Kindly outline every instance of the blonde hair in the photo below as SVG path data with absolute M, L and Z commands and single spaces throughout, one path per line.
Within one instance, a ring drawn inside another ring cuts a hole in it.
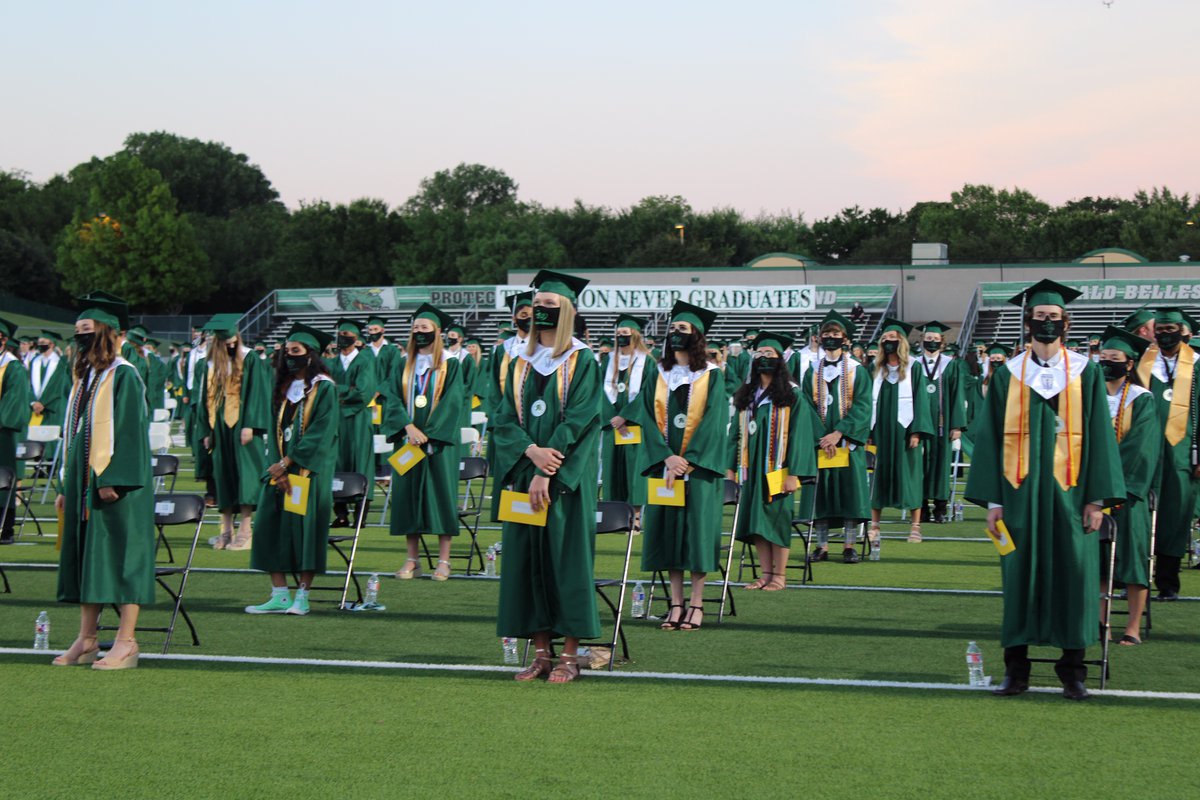
M 650 351 L 646 344 L 640 330 L 634 327 L 630 327 L 630 346 L 634 352 L 649 353 Z M 618 346 L 614 348 L 619 352 L 621 348 Z M 616 336 L 614 328 L 614 341 Z
M 907 370 L 909 365 L 910 353 L 910 346 L 906 337 L 902 336 L 899 339 L 899 345 L 895 354 L 899 360 L 899 367 L 898 371 L 901 381 L 907 377 Z M 888 355 L 884 351 L 882 338 L 879 343 L 879 349 L 875 358 L 875 367 L 876 373 L 880 369 L 886 366 Z
M 552 352 L 552 357 L 558 357 L 570 349 L 574 338 L 576 311 L 571 301 L 567 298 L 560 295 L 559 315 Z M 532 357 L 539 346 L 536 324 L 532 324 L 531 333 L 527 344 L 526 355 Z
M 235 333 L 234 337 L 222 337 L 214 334 L 209 350 L 208 358 L 212 364 L 212 371 L 213 381 L 208 390 L 216 397 L 220 397 L 226 392 L 226 381 L 231 381 L 240 387 L 243 368 L 243 360 L 238 358 L 242 344 L 240 334 Z M 235 354 L 232 358 L 227 350 L 229 338 L 235 339 Z

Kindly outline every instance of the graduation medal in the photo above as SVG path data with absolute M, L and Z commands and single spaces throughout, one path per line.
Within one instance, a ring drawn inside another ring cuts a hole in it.
M 687 422 L 687 415 L 683 413 L 679 413 L 674 417 L 673 422 L 674 426 L 679 429 L 685 429 Z
M 290 428 L 285 429 L 283 434 L 283 438 L 285 442 L 290 442 L 292 438 L 293 432 L 291 426 Z
M 935 394 L 937 391 L 937 385 L 932 383 L 927 385 L 926 389 L 927 393 L 931 394 Z
M 547 406 L 545 401 L 541 399 L 538 399 L 531 405 L 530 410 L 531 414 L 535 417 L 540 417 L 545 413 Z
M 752 420 L 747 423 L 747 430 L 750 435 L 754 435 L 757 430 L 757 425 L 756 421 Z
M 1169 387 L 1164 390 L 1162 396 L 1163 400 L 1169 402 L 1173 401 L 1173 387 Z
M 414 400 L 414 405 L 418 408 L 425 408 L 428 403 L 428 398 L 423 394 L 417 396 Z
M 627 387 L 626 383 L 622 382 L 619 382 L 616 387 L 618 393 L 624 393 Z

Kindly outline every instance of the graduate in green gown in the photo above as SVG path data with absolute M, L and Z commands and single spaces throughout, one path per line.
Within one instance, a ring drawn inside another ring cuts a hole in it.
M 450 355 L 442 346 L 442 330 L 454 322 L 450 315 L 427 303 L 419 307 L 414 318 L 403 368 L 392 373 L 386 388 L 386 413 L 382 427 L 383 435 L 399 449 L 405 443 L 419 447 L 425 456 L 403 474 L 393 472 L 390 505 L 390 535 L 407 537 L 407 559 L 395 576 L 399 579 L 410 579 L 421 573 L 420 542 L 423 534 L 437 535 L 439 549 L 438 562 L 432 578 L 436 581 L 447 581 L 451 574 L 450 549 L 452 538 L 460 532 L 457 511 L 461 411 L 465 393 L 463 361 Z
M 63 519 L 57 590 L 58 602 L 81 604 L 80 635 L 55 665 L 92 664 L 94 669 L 120 669 L 137 667 L 138 653 L 135 633 L 140 606 L 154 602 L 156 534 L 145 388 L 136 368 L 120 357 L 119 331 L 127 326 L 126 304 L 108 294 L 105 299 L 79 299 L 82 311 L 75 325 L 78 354 L 72 370 L 74 379 L 64 431 L 65 452 L 61 488 L 55 504 Z M 109 604 L 118 605 L 120 620 L 115 642 L 104 659 L 98 661 L 97 622 L 102 607 Z
M 855 333 L 854 322 L 834 311 L 830 311 L 819 325 L 820 344 L 824 356 L 808 368 L 800 387 L 820 419 L 818 446 L 829 459 L 846 459 L 848 465 L 819 469 L 817 485 L 804 488 L 801 501 L 802 518 L 813 519 L 817 545 L 809 556 L 812 561 L 828 560 L 829 525 L 836 523 L 844 525 L 845 539 L 842 556 L 843 563 L 854 564 L 861 560 L 855 548 L 860 523 L 870 519 L 869 489 L 864 448 L 869 437 L 872 408 L 871 379 L 867 369 L 848 355 L 848 345 Z
M 651 383 L 642 390 L 635 421 L 643 429 L 644 476 L 664 479 L 668 491 L 679 480 L 684 481 L 684 507 L 647 504 L 644 521 L 642 568 L 647 571 L 666 571 L 670 581 L 670 607 L 662 629 L 694 631 L 703 626 L 703 591 L 707 573 L 718 569 L 724 493 L 724 480 L 728 456 L 727 430 L 729 410 L 723 374 L 705 357 L 705 333 L 716 319 L 716 313 L 678 300 L 673 307 L 665 352 Z M 691 573 L 691 590 L 685 615 L 683 585 L 685 571 Z
M 736 415 L 730 428 L 729 478 L 741 486 L 735 539 L 755 545 L 762 575 L 744 588 L 751 590 L 777 591 L 786 588 L 786 570 L 793 530 L 794 495 L 799 489 L 801 479 L 816 477 L 816 421 L 811 404 L 805 402 L 792 379 L 782 355 L 794 340 L 786 334 L 763 331 L 753 341 L 752 380 L 741 385 L 732 397 Z
M 1099 626 L 1099 529 L 1103 509 L 1127 500 L 1127 492 L 1100 368 L 1086 358 L 1068 353 L 1061 345 L 1070 321 L 1065 308 L 1080 292 L 1044 279 L 1010 301 L 1025 308 L 1025 325 L 1033 338 L 1030 349 L 1015 356 L 990 376 L 987 396 L 975 423 L 975 456 L 964 496 L 986 509 L 989 534 L 999 536 L 997 526 L 1003 521 L 1015 550 L 1000 558 L 1004 608 L 1000 641 L 1005 649 L 1005 680 L 994 692 L 1002 697 L 1020 694 L 1029 687 L 1029 645 L 1053 646 L 1064 651 L 1055 668 L 1068 699 L 1086 699 L 1084 650 L 1097 641 Z
M 190 373 L 190 381 L 184 395 L 185 401 L 190 409 L 187 425 L 187 436 L 193 457 L 194 478 L 205 483 L 205 498 L 207 507 L 215 507 L 215 487 L 212 469 L 212 460 L 210 450 L 203 444 L 204 437 L 201 424 L 205 405 L 204 381 L 207 370 L 207 357 L 214 345 L 215 338 L 209 327 L 214 324 L 220 326 L 220 318 L 214 317 L 200 334 L 199 344 L 193 352 Z
M 943 323 L 931 321 L 921 327 L 922 336 L 921 345 L 923 352 L 918 359 L 918 367 L 926 378 L 925 401 L 929 405 L 934 427 L 933 436 L 924 443 L 924 503 L 933 502 L 932 510 L 925 504 L 924 512 L 926 521 L 941 523 L 950 521 L 948 502 L 951 492 L 950 479 L 958 441 L 967 425 L 967 402 L 961 362 L 944 354 L 945 336 L 950 329 Z
M 1115 579 L 1125 586 L 1128 599 L 1128 617 L 1125 631 L 1118 642 L 1123 646 L 1140 645 L 1140 622 L 1148 599 L 1151 523 L 1147 497 L 1152 488 L 1161 457 L 1162 441 L 1155 398 L 1151 392 L 1138 384 L 1139 379 L 1134 368 L 1148 345 L 1146 341 L 1119 328 L 1108 327 L 1101 338 L 1098 364 L 1105 377 L 1109 409 L 1120 454 L 1127 495 L 1127 500 L 1112 512 L 1118 528 Z
M 880 348 L 878 340 L 873 340 L 867 344 L 865 351 L 866 360 L 864 364 L 873 378 L 875 370 Z
M 161 342 L 153 338 L 147 338 L 143 350 L 143 355 L 148 364 L 148 382 L 147 386 L 148 404 L 153 420 L 153 411 L 165 409 L 165 388 L 167 377 L 167 364 L 158 352 Z
M 921 542 L 921 511 L 923 487 L 922 442 L 928 441 L 934 434 L 930 405 L 926 400 L 926 379 L 915 358 L 911 358 L 908 339 L 914 327 L 896 319 L 884 319 L 872 381 L 872 399 L 871 440 L 876 447 L 875 466 L 871 480 L 871 522 L 868 534 L 873 544 L 879 544 L 881 512 L 884 507 L 905 509 L 911 512 L 911 525 L 908 542 Z
M 221 522 L 219 537 L 213 547 L 218 550 L 250 550 L 252 541 L 252 516 L 261 494 L 261 478 L 265 464 L 265 447 L 262 438 L 271 428 L 271 394 L 274 381 L 268 365 L 245 347 L 236 328 L 238 316 L 221 314 L 210 326 L 213 337 L 197 397 L 198 430 L 205 450 L 211 454 L 216 506 L 220 512 Z M 240 519 L 236 536 L 233 531 L 233 515 L 240 510 Z
M 452 358 L 459 361 L 459 367 L 463 388 L 460 399 L 460 428 L 470 427 L 470 421 L 472 412 L 471 395 L 466 389 L 474 384 L 476 372 L 476 364 L 470 357 L 465 347 L 466 334 L 465 327 L 452 321 L 445 332 L 445 353 L 447 358 Z M 463 454 L 468 454 L 464 447 Z
M 494 421 L 498 485 L 527 494 L 533 511 L 548 510 L 545 527 L 508 521 L 503 524 L 503 564 L 496 635 L 532 639 L 536 650 L 533 662 L 515 678 L 527 682 L 546 675 L 555 684 L 578 678 L 578 641 L 600 635 L 593 576 L 597 502 L 600 389 L 599 367 L 589 348 L 573 336 L 576 301 L 587 280 L 542 269 L 534 278 L 533 318 L 536 338 L 509 363 L 503 398 Z M 565 638 L 558 665 L 552 667 L 549 650 L 553 636 Z
M 615 334 L 617 347 L 602 370 L 602 433 L 601 460 L 603 467 L 603 499 L 628 502 L 638 509 L 646 503 L 646 480 L 642 474 L 645 451 L 643 444 L 616 445 L 617 437 L 628 434 L 628 426 L 634 418 L 641 393 L 649 380 L 657 375 L 657 369 L 641 335 L 647 320 L 626 313 L 617 318 Z
M 31 403 L 32 415 L 31 424 L 62 427 L 65 418 L 66 404 L 71 387 L 70 365 L 58 350 L 63 343 L 61 336 L 55 332 L 43 330 L 37 341 L 37 352 L 30 362 L 28 369 L 32 388 Z
M 374 359 L 368 354 L 364 356 L 357 347 L 363 331 L 357 322 L 343 318 L 337 324 L 336 354 L 327 361 L 328 370 L 338 387 L 340 418 L 336 471 L 358 472 L 368 478 L 368 500 L 373 499 L 375 466 L 372 420 L 369 405 L 378 388 Z M 336 503 L 333 527 L 338 528 L 350 526 L 346 504 Z
M 748 380 L 751 357 L 749 350 L 755 337 L 745 338 L 746 331 L 741 339 L 731 339 L 726 347 L 725 370 L 725 378 L 727 395 L 731 397 Z
M 136 368 L 146 388 L 146 398 L 148 406 L 152 408 L 152 403 L 150 395 L 150 363 L 144 352 L 148 331 L 143 325 L 133 325 L 125 333 L 125 340 L 122 346 L 121 355 Z
M 386 408 L 386 388 L 393 373 L 400 368 L 403 358 L 403 350 L 392 343 L 386 336 L 386 320 L 380 316 L 373 316 L 368 318 L 365 328 L 366 345 L 362 350 L 374 356 L 377 384 L 373 401 L 376 408 L 372 410 L 372 431 L 374 435 L 382 434 L 382 422 Z M 382 473 L 387 457 L 377 453 L 374 460 L 375 475 Z
M 504 402 L 508 374 L 511 370 L 512 361 L 527 349 L 532 329 L 532 312 L 533 292 L 528 291 L 509 296 L 507 302 L 512 316 L 513 336 L 500 339 L 490 355 L 488 368 L 490 376 L 488 394 L 487 414 L 489 418 L 487 456 L 492 483 L 491 500 L 493 521 L 498 521 L 500 498 L 499 488 L 501 477 L 497 470 L 495 433 L 497 415 Z
M 266 475 L 260 475 L 261 490 L 256 510 L 250 567 L 270 574 L 272 595 L 265 603 L 244 608 L 247 614 L 309 614 L 308 593 L 315 575 L 325 573 L 340 419 L 338 391 L 320 354 L 333 337 L 301 323 L 294 323 L 286 338 L 283 356 L 276 365 L 272 393 Z M 308 479 L 307 495 L 295 509 L 285 507 L 285 498 L 293 492 L 293 480 Z M 288 588 L 288 574 L 298 575 L 298 589 L 293 599 Z
M 1155 601 L 1174 601 L 1179 595 L 1181 562 L 1187 552 L 1196 502 L 1197 480 L 1200 476 L 1200 442 L 1197 437 L 1200 414 L 1200 356 L 1182 341 L 1186 323 L 1182 309 L 1174 308 L 1156 309 L 1153 332 L 1157 348 L 1147 348 L 1147 354 L 1155 350 L 1150 366 L 1148 386 L 1155 396 L 1164 441 L 1159 472 L 1159 499 L 1155 545 L 1155 584 L 1159 592 Z
M 23 472 L 23 463 L 16 459 L 17 446 L 26 439 L 30 416 L 30 378 L 27 370 L 21 360 L 12 354 L 8 346 L 15 338 L 17 326 L 8 320 L 0 319 L 0 466 L 13 470 L 14 480 L 19 480 Z M 13 503 L 5 510 L 0 506 L 0 514 L 5 517 L 3 527 L 0 531 L 0 545 L 13 543 L 16 510 L 15 494 Z M 0 502 L 8 499 L 6 491 Z

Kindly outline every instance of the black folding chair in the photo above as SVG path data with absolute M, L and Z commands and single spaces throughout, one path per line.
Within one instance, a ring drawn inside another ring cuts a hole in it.
M 1157 493 L 1150 489 L 1146 500 L 1151 516 L 1150 539 L 1148 562 L 1148 573 L 1147 595 L 1143 615 L 1145 619 L 1145 632 L 1141 638 L 1147 638 L 1152 628 L 1152 614 L 1151 610 L 1153 597 L 1153 593 L 1150 589 L 1153 585 L 1155 561 L 1155 549 L 1157 510 Z M 1130 612 L 1126 610 L 1113 610 L 1110 614 L 1128 616 Z
M 26 521 L 32 518 L 39 536 L 44 535 L 40 521 L 36 514 L 32 510 L 32 495 L 37 485 L 38 465 L 43 464 L 45 445 L 42 441 L 21 441 L 16 448 L 16 459 L 24 462 L 34 468 L 33 483 L 26 485 L 21 485 L 19 481 L 12 488 L 16 501 L 24 507 L 21 520 L 15 531 L 18 539 L 22 534 Z
M 486 458 L 469 456 L 459 460 L 459 483 L 465 482 L 462 504 L 457 513 L 460 524 L 470 535 L 470 543 L 465 550 L 456 551 L 452 549 L 449 557 L 451 561 L 465 559 L 466 565 L 465 575 L 472 575 L 474 562 L 478 557 L 479 567 L 478 574 L 483 574 L 486 566 L 484 554 L 477 541 L 483 507 L 484 495 L 483 489 L 488 475 L 488 463 Z M 423 535 L 420 539 L 425 557 L 432 572 L 436 567 L 434 558 Z
M 174 492 L 178 473 L 180 460 L 177 456 L 169 455 L 151 455 L 152 473 L 156 483 L 156 489 L 164 489 L 167 476 L 171 478 L 170 487 L 165 490 L 170 493 Z
M 800 571 L 802 586 L 812 581 L 812 565 L 807 555 L 811 545 L 813 525 L 814 521 L 810 519 L 792 519 L 791 524 L 793 532 L 793 538 L 798 537 L 804 542 L 804 556 L 799 563 L 786 565 L 784 569 Z M 748 567 L 751 572 L 751 579 L 755 581 L 758 577 L 758 566 L 755 548 L 748 542 L 743 542 L 740 555 L 739 564 L 738 583 L 743 582 L 743 571 Z M 806 476 L 800 478 L 799 482 L 802 487 L 816 484 L 816 476 Z M 731 570 L 731 562 L 727 569 Z M 795 501 L 799 503 L 799 496 Z
M 14 472 L 10 467 L 0 467 L 0 494 L 3 498 L 0 507 L 0 530 L 2 530 L 9 512 L 9 506 L 14 496 L 16 482 Z M 6 575 L 2 566 L 0 566 L 0 578 L 3 582 L 4 593 L 11 593 L 11 589 Z
M 159 566 L 155 568 L 155 581 L 173 599 L 173 609 L 168 625 L 164 627 L 136 627 L 135 631 L 165 633 L 165 638 L 161 652 L 166 655 L 170 646 L 178 619 L 182 617 L 190 632 L 193 646 L 200 644 L 195 626 L 184 606 L 184 595 L 203 523 L 205 507 L 204 499 L 201 495 L 164 493 L 154 495 L 154 523 L 158 531 L 160 541 L 165 541 L 164 528 L 170 526 L 194 524 L 188 556 L 183 566 Z M 180 575 L 177 587 L 173 587 L 164 579 L 173 575 Z M 100 625 L 97 630 L 116 630 L 117 626 Z
M 332 585 L 314 585 L 309 587 L 309 591 L 340 591 L 339 610 L 350 610 L 363 604 L 363 591 L 354 568 L 360 534 L 370 507 L 370 500 L 367 496 L 368 479 L 365 475 L 355 472 L 335 472 L 332 481 L 333 502 L 337 503 L 354 504 L 356 508 L 353 533 L 335 534 L 331 533 L 328 537 L 328 544 L 342 559 L 346 567 L 345 579 L 340 586 Z M 352 582 L 356 591 L 356 602 L 347 605 L 347 596 Z M 346 553 L 344 547 L 346 542 L 350 542 L 350 553 Z M 296 580 L 293 589 L 299 586 L 299 576 L 294 576 Z

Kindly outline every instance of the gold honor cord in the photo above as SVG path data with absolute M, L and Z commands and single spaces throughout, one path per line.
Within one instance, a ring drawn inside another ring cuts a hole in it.
M 1151 384 L 1152 368 L 1159 355 L 1159 349 L 1157 345 L 1152 343 L 1147 348 L 1143 354 L 1136 368 L 1142 386 L 1149 388 Z
M 699 380 L 690 384 L 687 413 L 680 455 L 685 452 L 702 418 L 706 406 L 710 383 L 710 371 L 705 371 Z M 655 396 L 655 409 L 656 423 L 665 440 L 668 440 L 668 430 L 667 407 L 669 392 L 665 378 L 660 371 Z
M 1030 448 L 1029 415 L 1032 395 L 1029 387 L 1024 382 L 1025 366 L 1029 359 L 1027 355 L 1022 362 L 1021 376 L 1011 375 L 1005 413 L 1004 436 L 1004 476 L 1011 486 L 1018 489 L 1029 473 Z M 1060 486 L 1065 490 L 1077 485 L 1081 462 L 1083 437 L 1082 424 L 1082 376 L 1070 381 L 1061 396 L 1054 454 L 1054 475 Z M 1069 378 L 1069 368 L 1064 356 L 1064 367 Z
M 232 365 L 231 372 L 226 378 L 224 385 L 224 409 L 223 420 L 227 428 L 234 428 L 240 415 L 240 393 L 242 381 L 245 376 L 244 370 L 240 372 L 239 380 L 234 380 Z M 206 401 L 210 428 L 216 428 L 216 409 L 219 398 L 213 378 L 214 374 L 214 365 L 209 362 L 207 374 Z
M 413 397 L 410 392 L 416 358 L 406 361 L 402 377 L 402 395 L 406 400 L 407 409 L 410 419 L 413 415 Z M 447 369 L 447 360 L 444 356 L 437 368 L 437 376 L 430 414 L 436 409 L 444 388 Z
M 1186 434 L 1192 393 L 1192 385 L 1196 356 L 1196 352 L 1186 345 L 1180 347 L 1176 368 L 1172 385 L 1172 393 L 1165 431 L 1166 440 L 1172 447 L 1180 443 Z
M 570 354 L 565 362 L 556 369 L 556 376 L 560 385 L 559 393 L 560 405 L 560 419 L 565 416 L 569 390 L 576 369 L 578 354 L 583 351 L 578 350 Z M 524 429 L 524 389 L 529 370 L 529 362 L 524 359 L 518 359 L 514 372 L 514 402 L 519 424 Z
M 303 408 L 301 412 L 299 436 L 294 437 L 297 444 L 307 429 L 311 420 L 318 391 L 318 385 L 323 381 L 314 381 L 306 394 Z M 283 431 L 283 418 L 287 403 L 281 403 L 277 417 L 276 434 L 278 451 L 281 457 L 285 455 Z M 299 474 L 306 477 L 310 474 L 309 470 L 303 468 L 299 470 Z

